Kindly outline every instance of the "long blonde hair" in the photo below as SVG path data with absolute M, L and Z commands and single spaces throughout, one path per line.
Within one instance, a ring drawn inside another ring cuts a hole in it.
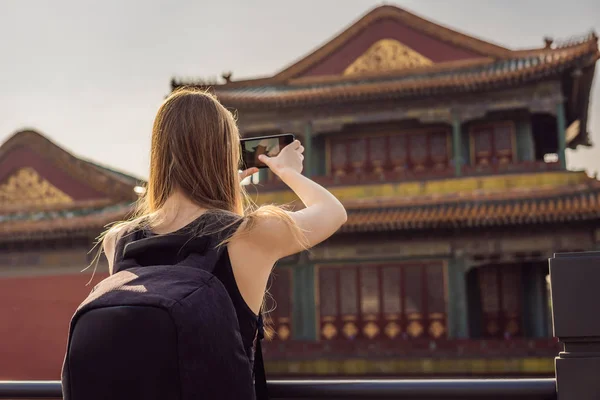
M 126 228 L 128 231 L 143 224 L 153 226 L 161 222 L 160 211 L 174 191 L 178 190 L 196 205 L 211 212 L 233 215 L 239 217 L 233 224 L 243 219 L 242 227 L 235 232 L 234 237 L 248 233 L 261 218 L 275 217 L 283 221 L 290 229 L 294 237 L 302 246 L 306 248 L 306 240 L 302 232 L 282 206 L 266 205 L 259 207 L 250 199 L 245 189 L 240 183 L 238 173 L 241 159 L 240 142 L 240 134 L 233 114 L 220 103 L 215 96 L 205 90 L 183 87 L 171 93 L 160 106 L 154 121 L 152 134 L 149 177 L 144 193 L 140 197 L 131 218 L 112 224 L 112 229 Z M 106 238 L 105 232 L 98 238 L 102 241 Z M 226 238 L 222 244 L 229 242 L 232 238 Z
M 240 134 L 233 114 L 220 103 L 215 96 L 206 91 L 192 88 L 182 88 L 171 93 L 159 107 L 153 126 L 152 134 L 149 178 L 144 192 L 140 197 L 131 216 L 123 221 L 117 221 L 98 237 L 96 244 L 99 248 L 93 262 L 97 266 L 107 234 L 111 230 L 128 233 L 143 226 L 155 226 L 162 221 L 160 211 L 174 191 L 178 190 L 199 207 L 211 213 L 226 215 L 231 224 L 217 227 L 223 230 L 242 221 L 239 229 L 231 236 L 225 237 L 219 245 L 224 245 L 236 237 L 249 233 L 261 218 L 278 218 L 288 226 L 296 240 L 306 249 L 306 240 L 303 233 L 282 206 L 266 205 L 259 207 L 250 199 L 240 181 L 238 173 L 241 159 L 240 144 Z M 197 234 L 211 234 L 217 232 L 197 232 Z

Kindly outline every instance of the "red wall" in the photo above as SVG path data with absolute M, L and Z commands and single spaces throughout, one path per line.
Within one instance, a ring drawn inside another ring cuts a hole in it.
M 395 39 L 436 63 L 464 59 L 475 58 L 480 56 L 467 50 L 457 47 L 421 33 L 390 18 L 382 20 L 365 29 L 327 58 L 304 73 L 301 76 L 338 75 L 357 58 L 361 55 L 373 44 L 381 39 Z
M 0 278 L 0 380 L 59 379 L 65 350 L 70 319 L 75 310 L 99 280 L 104 278 L 107 274 L 96 274 L 93 282 L 86 286 L 91 276 L 88 272 L 75 275 L 31 277 Z

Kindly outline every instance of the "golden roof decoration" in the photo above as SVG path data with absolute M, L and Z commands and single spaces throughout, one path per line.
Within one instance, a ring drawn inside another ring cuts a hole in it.
M 0 207 L 18 205 L 25 207 L 42 206 L 74 203 L 73 199 L 68 195 L 53 185 L 48 181 L 42 177 L 31 166 L 19 169 L 8 178 L 6 182 L 0 185 Z
M 344 76 L 391 72 L 404 69 L 408 69 L 423 66 L 428 66 L 433 64 L 432 60 L 418 53 L 412 49 L 396 40 L 392 39 L 381 39 L 375 43 L 345 69 Z

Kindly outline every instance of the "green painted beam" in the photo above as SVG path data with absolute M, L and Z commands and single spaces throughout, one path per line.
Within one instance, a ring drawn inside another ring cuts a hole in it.
M 564 102 L 560 101 L 557 105 L 557 114 L 556 118 L 557 122 L 558 142 L 558 155 L 560 164 L 562 169 L 566 169 L 566 120 L 564 106 Z
M 468 318 L 466 270 L 464 259 L 457 258 L 448 261 L 448 326 L 448 338 L 468 338 Z
M 295 340 L 300 340 L 304 339 L 304 322 L 303 289 L 303 271 L 304 265 L 297 265 L 292 268 L 292 311 L 292 338 Z
M 307 340 L 317 340 L 316 313 L 316 309 L 315 276 L 315 267 L 312 263 L 304 267 L 304 287 L 305 289 L 302 294 L 304 300 L 305 314 L 304 312 L 303 326 L 304 338 Z
M 300 264 L 293 267 L 293 278 L 292 287 L 293 293 L 292 316 L 292 337 L 296 340 L 316 340 L 317 333 L 316 330 L 316 299 L 314 287 L 314 275 L 315 267 L 311 264 Z
M 462 172 L 463 157 L 462 153 L 461 132 L 461 123 L 458 117 L 454 114 L 452 124 L 453 148 L 453 156 L 455 168 L 455 176 L 461 176 Z

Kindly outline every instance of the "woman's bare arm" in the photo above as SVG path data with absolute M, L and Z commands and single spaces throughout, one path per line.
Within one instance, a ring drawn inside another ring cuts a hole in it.
M 300 211 L 288 212 L 290 216 L 304 233 L 307 247 L 312 247 L 325 240 L 336 232 L 347 220 L 346 210 L 339 200 L 325 188 L 301 174 L 303 157 L 302 153 L 304 149 L 298 140 L 282 149 L 278 156 L 273 158 L 261 156 L 261 160 L 297 195 L 306 207 Z M 287 224 L 281 218 L 267 217 L 258 221 L 249 238 L 253 245 L 260 248 L 266 259 L 274 262 L 282 258 L 303 250 L 303 244 L 298 242 Z

